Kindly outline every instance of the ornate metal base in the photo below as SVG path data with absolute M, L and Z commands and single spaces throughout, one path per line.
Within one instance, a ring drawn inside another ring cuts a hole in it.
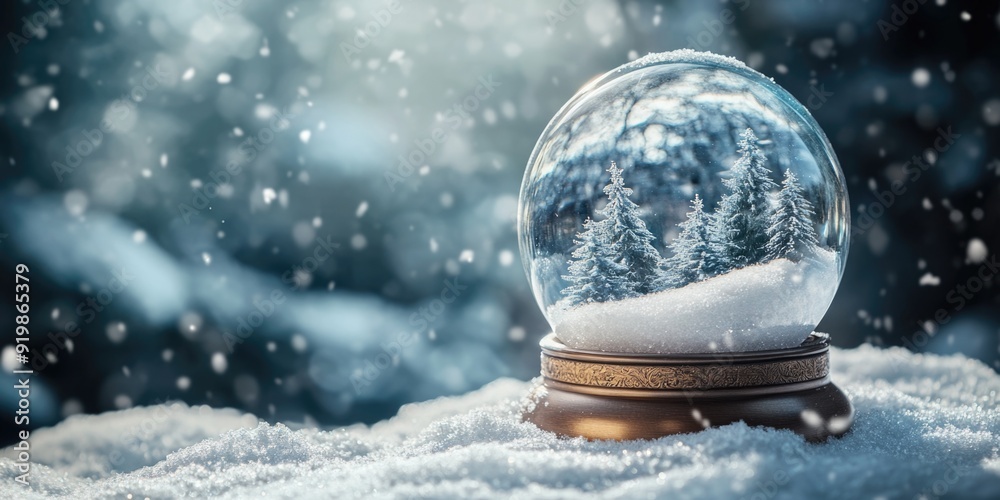
M 853 408 L 849 400 L 829 379 L 829 336 L 814 333 L 799 348 L 743 353 L 663 355 L 613 354 L 567 348 L 551 333 L 541 341 L 543 383 L 536 388 L 522 417 L 542 428 L 566 436 L 581 436 L 591 439 L 650 439 L 743 421 L 749 425 L 789 429 L 813 442 L 845 434 L 853 421 Z

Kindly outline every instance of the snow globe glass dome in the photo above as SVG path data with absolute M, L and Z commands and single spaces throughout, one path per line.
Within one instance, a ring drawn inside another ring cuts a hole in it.
M 536 299 L 559 340 L 570 348 L 603 352 L 660 354 L 762 351 L 797 347 L 812 333 L 833 300 L 844 269 L 850 223 L 844 177 L 828 139 L 806 109 L 778 84 L 734 59 L 713 54 L 686 50 L 650 55 L 617 68 L 583 87 L 549 122 L 530 156 L 517 210 L 520 251 Z

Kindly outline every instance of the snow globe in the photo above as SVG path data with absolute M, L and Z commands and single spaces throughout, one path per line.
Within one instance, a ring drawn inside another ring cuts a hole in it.
M 544 130 L 529 159 L 518 204 L 518 230 L 521 255 L 534 295 L 553 331 L 542 340 L 542 380 L 524 414 L 526 419 L 559 434 L 601 439 L 653 438 L 737 421 L 790 429 L 814 441 L 845 433 L 854 419 L 850 400 L 829 380 L 829 336 L 814 331 L 834 297 L 845 265 L 850 224 L 845 180 L 829 141 L 804 106 L 772 80 L 731 58 L 689 50 L 647 55 L 591 81 L 565 104 Z

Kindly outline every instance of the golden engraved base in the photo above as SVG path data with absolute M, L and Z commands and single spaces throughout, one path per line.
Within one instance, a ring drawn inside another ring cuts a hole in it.
M 793 430 L 813 442 L 845 434 L 853 421 L 854 410 L 849 400 L 829 379 L 829 336 L 814 333 L 801 346 L 781 350 L 735 353 L 656 355 L 603 353 L 568 348 L 551 333 L 541 341 L 543 382 L 536 388 L 523 414 L 524 419 L 560 435 L 593 439 L 653 439 L 667 435 L 700 431 L 705 428 L 743 421 L 749 425 Z

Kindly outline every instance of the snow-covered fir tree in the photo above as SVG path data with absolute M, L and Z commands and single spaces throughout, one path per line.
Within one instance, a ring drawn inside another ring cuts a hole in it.
M 757 136 L 748 128 L 740 134 L 739 149 L 740 156 L 731 169 L 731 177 L 723 181 L 729 192 L 721 200 L 712 220 L 710 234 L 712 241 L 712 254 L 709 259 L 707 269 L 710 275 L 722 274 L 731 270 L 762 262 L 767 256 L 768 230 L 770 222 L 769 193 L 777 187 L 771 179 L 765 156 L 759 148 Z
M 572 254 L 568 274 L 562 277 L 572 284 L 561 292 L 566 296 L 571 305 L 610 301 L 636 296 L 633 284 L 628 281 L 628 268 L 619 262 L 619 256 L 614 252 L 611 243 L 611 234 L 607 220 L 595 221 L 588 218 L 584 223 L 584 230 L 578 234 L 575 242 L 577 247 Z
M 637 294 L 646 294 L 657 290 L 656 282 L 661 273 L 661 257 L 658 251 L 653 247 L 652 242 L 655 238 L 641 218 L 638 205 L 631 200 L 632 189 L 625 187 L 621 169 L 613 162 L 608 170 L 611 176 L 609 184 L 603 189 L 608 198 L 608 203 L 600 212 L 608 223 L 611 236 L 612 251 L 621 258 L 619 262 L 628 269 L 630 283 Z
M 613 301 L 681 287 L 741 268 L 779 258 L 798 261 L 810 255 L 810 247 L 818 244 L 812 221 L 814 208 L 806 198 L 794 174 L 787 169 L 774 209 L 771 209 L 771 194 L 776 188 L 755 134 L 749 128 L 740 133 L 739 150 L 740 156 L 731 169 L 731 176 L 723 181 L 729 192 L 721 200 L 713 214 L 705 214 L 703 201 L 697 194 L 691 202 L 691 210 L 679 226 L 681 231 L 669 246 L 672 256 L 664 260 L 652 244 L 654 237 L 640 216 L 640 207 L 631 200 L 632 190 L 625 186 L 621 169 L 613 162 L 608 170 L 611 181 L 603 188 L 609 202 L 598 212 L 604 218 L 596 222 L 588 218 L 575 241 L 577 247 L 572 254 L 568 274 L 562 277 L 571 283 L 563 292 L 570 304 Z
M 795 175 L 790 170 L 786 170 L 782 184 L 782 188 L 778 195 L 776 207 L 771 217 L 768 232 L 769 240 L 766 247 L 768 259 L 786 258 L 797 262 L 808 256 L 811 248 L 817 246 L 817 239 L 814 227 L 812 223 L 813 206 L 805 197 Z
M 701 281 L 707 278 L 706 267 L 706 260 L 711 252 L 709 236 L 709 222 L 710 216 L 703 212 L 703 202 L 696 194 L 691 203 L 691 211 L 687 213 L 686 220 L 677 225 L 682 229 L 669 246 L 672 251 L 672 256 L 665 260 L 665 270 L 657 282 L 658 289 L 677 288 L 695 282 Z

